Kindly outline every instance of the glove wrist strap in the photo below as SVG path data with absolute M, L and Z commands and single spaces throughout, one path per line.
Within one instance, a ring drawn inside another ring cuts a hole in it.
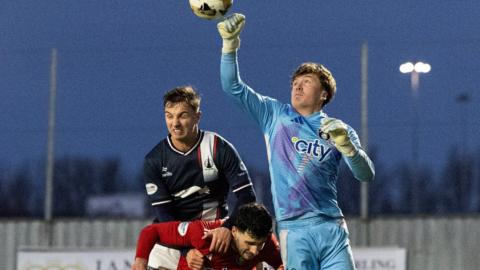
M 237 38 L 229 39 L 223 39 L 222 53 L 231 53 L 236 51 L 240 46 L 240 40 L 237 36 Z

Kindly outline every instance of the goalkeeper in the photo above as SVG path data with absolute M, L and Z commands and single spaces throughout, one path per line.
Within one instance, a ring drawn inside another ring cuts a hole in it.
M 315 63 L 302 63 L 292 75 L 291 86 L 291 104 L 285 104 L 275 99 L 259 94 L 241 80 L 237 59 L 237 50 L 240 44 L 239 36 L 245 23 L 245 17 L 240 14 L 234 14 L 217 24 L 218 30 L 223 40 L 221 63 L 221 81 L 223 89 L 260 127 L 265 136 L 272 187 L 271 188 L 283 261 L 286 269 L 355 269 L 346 225 L 343 214 L 337 203 L 337 183 L 339 164 L 343 158 L 357 180 L 370 182 L 375 176 L 373 163 L 362 148 L 357 133 L 349 126 L 340 120 L 328 117 L 323 108 L 332 100 L 336 92 L 336 83 L 331 73 L 322 65 Z

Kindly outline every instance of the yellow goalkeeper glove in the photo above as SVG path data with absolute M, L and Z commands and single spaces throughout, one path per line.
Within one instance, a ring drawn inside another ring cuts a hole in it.
M 327 134 L 332 142 L 339 152 L 348 157 L 354 156 L 358 150 L 356 146 L 352 143 L 348 135 L 348 128 L 346 124 L 340 120 L 333 118 L 323 118 L 321 124 L 320 133 Z
M 240 46 L 240 40 L 239 36 L 245 24 L 245 16 L 239 13 L 235 13 L 223 20 L 217 24 L 218 31 L 223 40 L 222 53 L 228 53 L 235 52 Z

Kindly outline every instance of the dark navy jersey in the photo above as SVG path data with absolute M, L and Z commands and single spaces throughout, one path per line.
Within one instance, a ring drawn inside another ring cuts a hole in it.
M 175 149 L 169 137 L 165 138 L 146 155 L 144 166 L 144 178 L 148 197 L 152 206 L 157 209 L 157 221 L 164 221 L 175 220 L 186 221 L 198 219 L 203 219 L 207 220 L 223 218 L 229 213 L 226 202 L 227 196 L 230 189 L 237 195 L 248 191 L 249 197 L 246 202 L 255 200 L 251 181 L 246 168 L 233 145 L 215 133 L 201 130 L 199 138 L 194 147 L 185 153 Z

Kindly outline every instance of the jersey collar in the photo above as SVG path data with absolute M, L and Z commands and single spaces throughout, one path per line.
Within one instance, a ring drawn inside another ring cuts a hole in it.
M 199 130 L 200 135 L 198 138 L 198 139 L 194 145 L 186 152 L 178 151 L 180 150 L 176 149 L 171 141 L 170 135 L 167 136 L 167 141 L 170 148 L 175 152 L 181 155 L 186 156 L 196 149 L 202 140 L 204 135 L 204 132 L 200 130 L 200 132 Z

